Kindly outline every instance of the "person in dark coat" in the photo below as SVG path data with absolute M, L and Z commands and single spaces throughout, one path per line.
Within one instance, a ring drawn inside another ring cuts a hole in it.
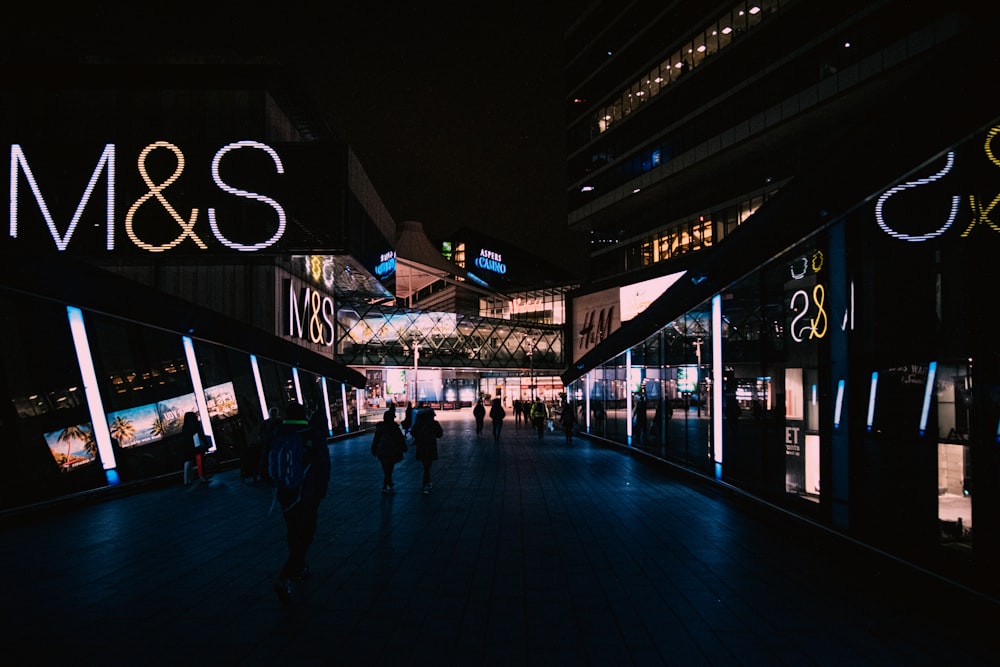
M 293 580 L 303 578 L 307 573 L 306 555 L 315 535 L 320 503 L 326 495 L 329 483 L 331 466 L 326 434 L 310 426 L 303 406 L 294 401 L 289 403 L 285 411 L 285 418 L 277 430 L 277 435 L 299 431 L 305 431 L 306 450 L 305 463 L 308 467 L 303 483 L 299 489 L 276 489 L 276 499 L 281 507 L 286 525 L 288 556 L 279 573 L 275 589 L 283 603 L 291 602 Z
M 432 488 L 431 469 L 433 462 L 438 459 L 437 439 L 443 436 L 443 429 L 435 417 L 435 411 L 429 407 L 416 412 L 411 430 L 416 448 L 416 458 L 423 464 L 423 493 L 428 494 Z
M 572 445 L 573 434 L 573 430 L 577 422 L 575 410 L 571 402 L 564 405 L 560 418 L 560 423 L 564 431 L 567 446 Z
M 492 421 L 494 441 L 498 443 L 501 434 L 503 423 L 506 413 L 499 398 L 494 398 L 492 401 L 489 415 Z
M 371 448 L 372 455 L 378 459 L 382 467 L 383 473 L 383 493 L 388 494 L 394 492 L 393 472 L 395 464 L 403 459 L 403 453 L 407 451 L 404 434 L 395 422 L 393 414 L 388 412 L 384 416 L 382 422 L 376 425 Z
M 486 411 L 485 411 L 481 397 L 477 402 L 473 410 L 473 415 L 475 419 L 476 427 L 476 435 L 481 436 L 483 431 Z

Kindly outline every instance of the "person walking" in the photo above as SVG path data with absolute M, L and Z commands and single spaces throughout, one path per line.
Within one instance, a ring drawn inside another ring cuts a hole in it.
M 498 444 L 503 426 L 503 421 L 506 415 L 506 413 L 499 398 L 494 398 L 492 401 L 489 415 L 492 421 L 494 442 Z
M 431 468 L 434 461 L 438 459 L 437 439 L 443 436 L 443 429 L 435 417 L 435 411 L 429 407 L 416 412 L 411 430 L 416 448 L 416 457 L 423 465 L 423 476 L 422 481 L 424 494 L 429 494 L 432 487 Z
M 519 399 L 515 399 L 513 403 L 513 410 L 515 421 L 515 427 L 519 426 L 521 422 L 523 407 L 522 401 Z
M 405 438 L 401 429 L 395 422 L 393 414 L 386 412 L 383 417 L 383 421 L 376 426 L 371 447 L 372 455 L 378 459 L 382 467 L 383 473 L 383 480 L 382 493 L 391 494 L 394 490 L 393 474 L 394 466 L 403 459 L 403 455 L 407 450 Z
M 414 409 L 412 402 L 407 401 L 404 413 L 404 417 L 401 423 L 401 425 L 404 435 L 408 435 L 412 426 Z
M 184 485 L 190 485 L 194 480 L 193 471 L 197 468 L 197 482 L 207 482 L 210 478 L 205 474 L 204 455 L 209 450 L 209 442 L 196 412 L 190 411 L 184 414 L 182 425 L 182 434 L 184 446 L 185 458 L 183 472 L 183 479 Z
M 560 423 L 564 431 L 567 446 L 572 446 L 573 430 L 577 422 L 575 410 L 571 403 L 567 402 L 564 406 L 560 418 Z
M 481 436 L 483 432 L 486 411 L 483 405 L 482 398 L 480 398 L 473 409 L 473 414 L 476 425 L 476 435 Z
M 319 506 L 327 493 L 331 470 L 329 450 L 326 445 L 325 435 L 310 427 L 305 410 L 301 404 L 293 401 L 287 405 L 284 419 L 276 432 L 273 449 L 277 449 L 289 434 L 297 434 L 301 437 L 303 477 L 298 487 L 280 487 L 276 489 L 275 498 L 280 505 L 286 525 L 287 559 L 281 568 L 274 588 L 283 603 L 288 604 L 292 599 L 292 581 L 304 578 L 308 572 L 306 556 L 316 532 Z
M 539 439 L 543 438 L 548 416 L 548 412 L 540 397 L 536 397 L 530 408 L 529 414 L 533 427 L 537 430 Z

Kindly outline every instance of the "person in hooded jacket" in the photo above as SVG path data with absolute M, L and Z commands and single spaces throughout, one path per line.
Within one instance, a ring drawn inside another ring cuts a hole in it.
M 281 507 L 286 526 L 288 555 L 274 588 L 282 602 L 287 603 L 292 599 L 292 581 L 304 578 L 308 572 L 306 556 L 316 533 L 319 506 L 327 493 L 331 470 L 329 450 L 326 444 L 326 434 L 309 424 L 305 410 L 301 404 L 293 401 L 289 403 L 285 411 L 285 417 L 276 432 L 276 437 L 292 432 L 303 431 L 306 446 L 305 463 L 308 467 L 300 488 L 276 488 L 276 500 Z

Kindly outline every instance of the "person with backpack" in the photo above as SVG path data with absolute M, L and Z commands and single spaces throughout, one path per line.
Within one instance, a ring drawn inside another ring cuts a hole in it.
M 292 600 L 292 581 L 304 578 L 308 571 L 306 555 L 316 533 L 319 505 L 326 495 L 330 477 L 330 457 L 325 434 L 309 426 L 305 410 L 301 404 L 293 401 L 287 405 L 283 422 L 277 429 L 271 444 L 268 466 L 268 471 L 275 490 L 275 500 L 280 505 L 286 525 L 288 554 L 274 587 L 280 600 L 286 604 Z
M 393 413 L 386 412 L 383 417 L 383 421 L 376 426 L 371 447 L 372 455 L 378 459 L 382 467 L 383 473 L 383 482 L 382 493 L 391 494 L 394 490 L 393 474 L 394 466 L 403 459 L 403 455 L 407 450 L 405 438 L 401 429 L 395 422 Z
M 431 470 L 433 462 L 438 459 L 437 439 L 443 436 L 443 429 L 435 417 L 435 411 L 429 407 L 416 411 L 411 431 L 416 447 L 416 458 L 423 464 L 423 493 L 428 495 L 432 487 Z

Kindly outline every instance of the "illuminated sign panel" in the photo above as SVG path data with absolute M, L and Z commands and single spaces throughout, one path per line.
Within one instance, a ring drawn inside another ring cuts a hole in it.
M 378 264 L 375 269 L 375 274 L 381 279 L 387 277 L 396 271 L 396 253 L 392 250 L 381 255 Z
M 507 267 L 502 258 L 500 253 L 486 249 L 482 249 L 479 256 L 477 256 L 473 262 L 475 267 L 493 272 L 502 275 L 507 274 Z
M 274 145 L 254 140 L 240 140 L 213 146 L 160 139 L 141 145 L 108 144 L 94 146 L 9 144 L 9 218 L 3 248 L 18 251 L 49 251 L 96 255 L 125 254 L 286 252 L 293 249 L 338 250 L 345 246 L 345 224 L 329 212 L 340 210 L 346 179 L 338 150 L 332 146 Z
M 921 243 L 944 236 L 956 236 L 960 239 L 969 238 L 978 228 L 980 233 L 1000 232 L 1000 221 L 994 219 L 994 210 L 1000 202 L 1000 194 L 967 193 L 962 184 L 987 184 L 992 177 L 996 183 L 994 190 L 1000 189 L 1000 179 L 996 179 L 992 167 L 1000 167 L 1000 159 L 994 154 L 993 143 L 1000 131 L 998 125 L 988 131 L 980 147 L 973 143 L 964 145 L 947 153 L 922 173 L 885 191 L 877 198 L 874 209 L 874 220 L 880 230 L 893 239 L 913 243 Z
M 310 348 L 328 352 L 334 341 L 334 327 L 333 323 L 335 310 L 333 297 L 295 278 L 289 277 L 280 279 L 279 298 L 281 318 L 280 331 L 282 336 Z

